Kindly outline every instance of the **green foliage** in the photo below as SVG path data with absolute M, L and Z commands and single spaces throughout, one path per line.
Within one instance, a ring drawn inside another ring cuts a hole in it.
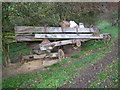
M 113 11 L 118 10 L 116 9 L 111 9 L 117 7 L 117 5 L 112 3 L 79 3 L 74 2 L 70 3 L 64 2 L 50 2 L 52 3 L 35 2 L 29 3 L 31 2 L 21 2 L 17 3 L 13 2 L 5 2 L 3 3 L 2 4 L 2 28 L 3 36 L 2 34 L 3 40 L 2 39 L 3 44 L 2 45 L 4 49 L 3 52 L 5 60 L 6 60 L 6 56 L 4 55 L 10 55 L 11 58 L 15 56 L 15 55 L 18 56 L 20 52 L 23 52 L 27 54 L 30 52 L 26 47 L 24 44 L 19 47 L 18 43 L 16 43 L 10 44 L 10 51 L 8 50 L 8 46 L 11 41 L 12 43 L 14 39 L 9 39 L 8 41 L 8 38 L 13 38 L 14 34 L 14 27 L 15 25 L 32 26 L 43 26 L 48 23 L 48 26 L 59 26 L 58 24 L 60 20 L 73 20 L 77 22 L 77 23 L 82 22 L 87 26 L 91 25 L 92 24 L 96 24 L 100 18 L 99 17 L 101 12 L 109 11 L 111 10 Z M 109 50 L 105 49 L 105 50 L 98 51 L 81 59 L 82 60 L 75 61 L 71 59 L 72 64 L 70 64 L 65 68 L 62 67 L 61 66 L 66 64 L 68 60 L 61 61 L 60 63 L 55 64 L 48 68 L 51 68 L 49 72 L 47 73 L 43 72 L 35 73 L 27 75 L 22 75 L 14 76 L 10 78 L 6 78 L 3 82 L 3 87 L 15 87 L 15 88 L 19 87 L 24 84 L 25 84 L 25 87 L 30 84 L 33 84 L 33 87 L 57 87 L 61 86 L 65 82 L 69 81 L 76 73 L 74 73 L 76 68 L 82 68 L 87 66 L 91 63 L 93 63 L 106 55 L 103 54 L 109 53 Z M 107 44 L 109 45 L 105 45 L 104 46 L 103 41 L 99 41 L 95 42 L 91 41 L 82 44 L 83 51 L 79 53 L 76 55 L 71 56 L 71 58 L 78 58 L 83 55 L 88 51 L 93 50 L 104 47 L 107 47 L 113 45 L 114 40 L 117 36 L 118 38 L 117 31 L 118 27 L 111 27 L 110 24 L 104 21 L 104 22 L 98 24 L 98 27 L 102 30 L 99 32 L 104 33 L 108 32 L 111 33 L 113 38 L 111 43 Z M 41 80 L 40 83 L 36 83 L 36 78 L 40 78 L 41 76 Z M 9 31 L 13 33 L 13 35 L 7 35 L 5 31 Z M 57 70 L 53 69 L 56 67 L 60 67 L 61 68 L 55 69 Z M 96 58 L 97 54 L 100 54 L 100 56 Z M 14 58 L 14 60 L 18 59 L 19 58 Z M 107 8 L 105 10 L 104 6 L 105 7 Z M 116 11 L 115 14 L 116 15 L 117 15 Z
M 28 49 L 25 43 L 12 43 L 10 44 L 10 48 L 9 52 L 10 58 L 12 62 L 18 62 L 16 61 L 20 60 L 20 53 L 23 53 L 27 55 L 28 54 L 30 54 L 31 50 L 30 52 L 29 47 Z
M 58 23 L 61 20 L 73 20 L 77 22 L 77 23 L 82 22 L 86 24 L 84 25 L 89 25 L 94 24 L 98 21 L 100 13 L 103 12 L 105 12 L 104 8 L 105 6 L 107 7 L 106 10 L 110 9 L 114 11 L 116 10 L 117 4 L 115 3 L 96 3 L 88 3 L 68 2 L 33 2 L 17 2 L 19 3 L 11 2 L 5 2 L 2 4 L 3 18 L 2 16 L 3 24 L 3 31 L 14 31 L 14 26 L 16 25 L 33 26 L 42 26 L 46 24 L 48 24 L 48 26 L 59 26 Z M 112 5 L 114 5 L 114 8 L 108 7 Z
M 18 62 L 16 61 L 20 60 L 20 53 L 29 54 L 30 54 L 31 51 L 29 49 L 26 45 L 25 43 L 9 43 L 11 44 L 7 44 L 5 45 L 7 49 L 8 45 L 9 45 L 9 51 L 7 51 L 7 55 L 8 54 L 11 61 L 12 62 Z M 2 53 L 2 56 L 3 64 L 4 62 L 7 58 L 5 55 L 5 53 Z
M 81 22 L 82 22 L 86 25 L 84 26 L 89 26 L 89 25 L 97 23 L 101 12 L 105 12 L 106 9 L 106 11 L 110 8 L 111 11 L 116 10 L 117 4 L 115 3 L 86 3 L 80 2 L 82 3 L 74 2 L 49 2 L 16 2 L 5 2 L 3 3 L 2 4 L 2 28 L 3 36 L 2 34 L 3 40 L 3 47 L 12 42 L 15 42 L 14 28 L 16 25 L 21 26 L 43 26 L 46 24 L 49 26 L 59 26 L 59 21 L 62 20 L 73 20 L 78 23 Z M 7 50 L 8 52 L 7 48 L 5 48 L 3 49 L 7 51 L 3 51 L 5 56 L 6 55 L 8 54 Z M 8 31 L 12 33 L 12 35 L 8 35 L 6 31 Z M 111 6 L 114 6 L 114 8 L 109 7 Z M 104 8 L 104 7 L 106 7 L 105 11 Z M 118 14 L 114 12 L 116 15 Z M 6 59 L 8 59 L 7 57 Z
M 77 55 L 71 56 L 71 58 L 79 58 L 80 56 L 78 53 Z

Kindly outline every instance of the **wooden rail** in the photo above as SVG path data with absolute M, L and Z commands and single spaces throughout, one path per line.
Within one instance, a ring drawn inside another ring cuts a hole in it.
M 71 27 L 63 28 L 63 29 L 60 27 L 41 27 L 25 26 L 16 26 L 15 29 L 16 41 L 41 41 L 41 40 L 46 38 L 51 39 L 103 39 L 103 34 L 100 34 L 100 36 L 93 36 L 93 32 L 94 32 L 96 31 L 92 29 L 94 28 L 78 28 L 78 30 L 75 28 L 69 28 Z
M 103 35 L 101 33 L 100 36 L 93 36 L 93 34 L 35 34 L 35 38 L 49 38 L 47 39 L 51 38 L 56 39 L 54 38 L 65 39 L 90 39 L 88 38 L 92 39 L 96 39 L 99 38 L 97 39 L 103 38 Z
M 72 28 L 68 27 L 62 29 L 61 27 L 45 27 L 47 28 L 43 27 L 39 27 L 25 26 L 16 26 L 15 29 L 15 33 L 19 33 L 17 34 L 24 33 L 55 33 L 60 32 L 58 33 L 63 32 L 77 32 L 76 28 Z M 94 32 L 93 28 L 78 28 L 78 33 L 89 33 Z
M 103 39 L 103 34 L 100 34 L 100 36 L 94 36 L 91 34 L 37 34 L 33 35 L 20 35 L 16 36 L 16 40 L 19 41 L 40 41 L 45 38 L 52 39 Z

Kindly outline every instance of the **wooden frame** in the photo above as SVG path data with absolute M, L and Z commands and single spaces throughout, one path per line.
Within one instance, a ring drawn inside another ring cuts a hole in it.
M 43 51 L 49 51 L 53 49 L 54 47 L 70 44 L 75 44 L 79 47 L 81 46 L 81 42 L 82 42 L 92 39 L 101 39 L 105 40 L 105 42 L 111 41 L 108 39 L 111 39 L 110 35 L 108 33 L 102 34 L 98 34 L 98 36 L 94 36 L 94 34 L 92 34 L 96 31 L 92 28 L 73 28 L 67 27 L 69 28 L 53 27 L 40 27 L 24 26 L 16 26 L 15 29 L 16 40 L 19 41 L 42 41 L 43 39 L 47 39 L 51 40 L 52 38 L 52 40 L 59 39 L 59 41 L 44 43 L 42 43 L 38 45 L 40 49 L 41 53 Z M 64 53 L 62 49 L 59 49 L 57 53 L 52 53 L 48 52 L 43 54 L 37 55 L 30 55 L 23 57 L 24 59 L 32 57 L 35 59 L 41 58 L 52 57 L 57 57 L 61 59 L 62 58 L 64 58 L 61 56 L 64 56 Z

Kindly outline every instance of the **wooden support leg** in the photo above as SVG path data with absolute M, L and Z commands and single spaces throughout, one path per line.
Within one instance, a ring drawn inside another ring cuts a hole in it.
M 111 40 L 112 37 L 111 34 L 105 34 L 104 37 L 104 44 L 108 44 Z
M 73 49 L 79 49 L 77 48 L 81 47 L 81 41 L 79 39 L 77 42 L 76 40 L 75 46 L 74 44 Z
M 59 49 L 58 52 L 58 58 L 60 61 L 65 58 L 65 55 L 63 50 L 61 49 Z

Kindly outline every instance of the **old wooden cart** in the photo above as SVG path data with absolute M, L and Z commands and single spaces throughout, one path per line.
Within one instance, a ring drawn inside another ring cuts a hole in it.
M 111 39 L 111 35 L 108 33 L 107 33 L 96 35 L 93 34 L 96 32 L 93 28 L 72 28 L 66 27 L 68 28 L 54 27 L 40 27 L 24 26 L 16 26 L 15 29 L 16 40 L 20 42 L 27 42 L 36 41 L 40 43 L 37 45 L 37 49 L 35 49 L 34 45 L 32 49 L 33 50 L 33 54 L 32 55 L 28 55 L 23 57 L 25 59 L 33 58 L 34 59 L 42 58 L 53 57 L 58 57 L 59 59 L 60 60 L 65 58 L 65 56 L 64 52 L 60 46 L 69 44 L 73 44 L 77 46 L 78 47 L 82 46 L 81 45 L 81 41 L 82 42 L 93 39 L 103 39 L 105 43 L 108 43 Z M 59 47 L 57 51 L 53 53 L 51 52 L 55 47 Z

